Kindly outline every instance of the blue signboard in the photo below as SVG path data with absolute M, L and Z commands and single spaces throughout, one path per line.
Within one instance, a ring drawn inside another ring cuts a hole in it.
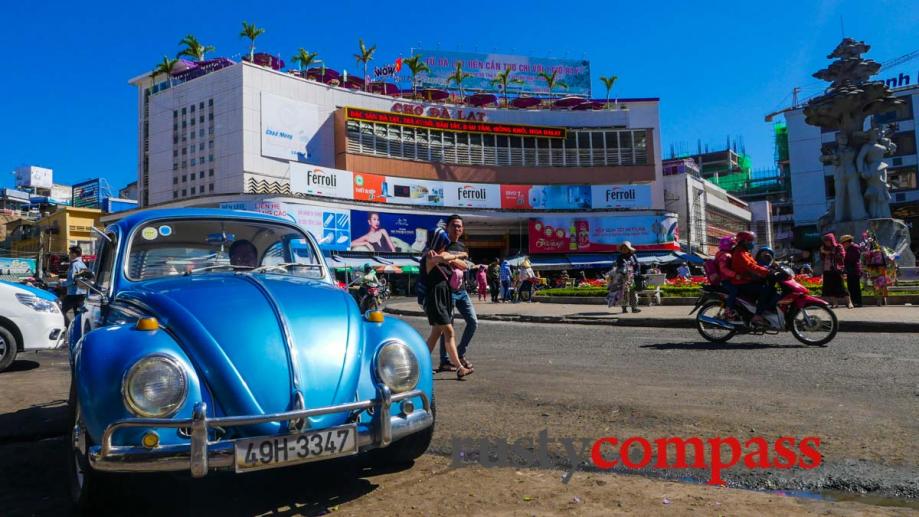
M 102 193 L 101 180 L 98 178 L 86 181 L 72 185 L 72 206 L 76 207 L 91 208 L 100 208 L 102 200 Z
M 36 269 L 36 259 L 12 258 L 4 257 L 0 259 L 0 275 L 12 275 L 27 276 L 33 274 Z
M 351 251 L 418 253 L 423 251 L 429 232 L 435 228 L 444 226 L 446 222 L 446 216 L 360 211 L 362 210 L 351 210 L 351 234 L 352 238 Z
M 552 94 L 566 94 L 590 97 L 591 93 L 590 68 L 589 61 L 584 60 L 545 58 L 511 55 L 429 50 L 422 49 L 414 51 L 423 57 L 423 61 L 431 70 L 418 75 L 422 87 L 441 88 L 449 87 L 458 88 L 455 82 L 448 84 L 447 80 L 456 70 L 456 63 L 461 61 L 463 72 L 473 75 L 461 83 L 466 91 L 477 90 L 500 93 L 499 87 L 492 82 L 496 74 L 506 69 L 511 70 L 510 79 L 522 81 L 522 84 L 509 85 L 508 89 L 512 93 L 525 93 L 539 95 L 544 95 L 548 93 L 545 80 L 539 76 L 540 72 L 551 74 L 557 70 L 556 80 L 559 84 L 553 90 Z

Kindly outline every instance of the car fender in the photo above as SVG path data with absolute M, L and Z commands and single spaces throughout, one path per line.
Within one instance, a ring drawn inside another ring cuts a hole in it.
M 415 389 L 423 391 L 430 401 L 433 396 L 433 385 L 431 355 L 424 340 L 418 332 L 406 322 L 392 317 L 386 317 L 382 323 L 364 322 L 364 350 L 362 356 L 362 373 L 358 388 L 358 397 L 363 400 L 376 398 L 376 384 L 379 382 L 375 367 L 375 358 L 378 350 L 383 343 L 391 339 L 397 339 L 405 343 L 412 351 L 418 360 L 419 374 L 419 380 Z M 412 400 L 416 407 L 422 407 L 420 397 Z
M 191 362 L 173 337 L 164 330 L 144 331 L 135 329 L 133 325 L 116 325 L 95 330 L 83 336 L 76 346 L 73 363 L 73 379 L 76 397 L 80 404 L 82 419 L 92 443 L 99 444 L 106 427 L 118 420 L 138 417 L 127 409 L 123 401 L 122 386 L 126 372 L 141 358 L 154 354 L 163 354 L 173 357 L 186 371 L 188 394 L 179 410 L 168 418 L 191 418 L 194 405 L 200 401 L 209 402 Z M 113 436 L 113 445 L 137 445 L 145 429 L 132 428 L 118 431 Z M 164 428 L 159 432 L 161 444 L 186 443 L 186 439 L 178 435 L 175 429 Z M 214 410 L 209 408 L 208 414 Z

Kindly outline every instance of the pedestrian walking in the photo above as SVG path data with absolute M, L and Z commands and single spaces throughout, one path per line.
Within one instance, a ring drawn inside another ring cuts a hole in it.
M 629 305 L 634 313 L 638 313 L 642 311 L 637 307 L 638 303 L 638 298 L 634 283 L 634 276 L 640 273 L 640 266 L 634 249 L 629 241 L 624 241 L 619 247 L 619 256 L 616 261 L 616 269 L 622 272 L 624 276 L 622 283 L 622 293 L 619 301 L 622 308 L 622 313 L 627 313 Z
M 500 283 L 500 263 L 497 257 L 487 266 L 487 279 L 492 301 L 494 303 L 498 303 L 499 299 Z
M 838 243 L 833 233 L 828 233 L 823 236 L 823 244 L 820 249 L 821 256 L 823 263 L 823 274 L 822 295 L 832 306 L 843 305 L 852 306 L 848 293 L 843 284 L 844 261 L 845 253 L 842 245 Z
M 464 258 L 461 254 L 454 254 L 446 250 L 451 242 L 446 232 L 440 227 L 431 232 L 423 259 L 421 271 L 425 287 L 424 309 L 432 330 L 427 340 L 428 350 L 432 352 L 442 336 L 449 362 L 455 369 L 458 380 L 474 372 L 472 369 L 463 365 L 457 350 L 453 325 L 453 290 L 460 282 L 454 279 L 452 264 Z
M 485 301 L 487 296 L 487 292 L 488 288 L 487 283 L 487 274 L 486 267 L 484 264 L 479 266 L 476 275 L 476 281 L 479 301 Z
M 690 269 L 684 261 L 677 269 L 677 275 L 681 278 L 685 280 L 689 279 L 691 275 Z
M 844 262 L 847 286 L 851 302 L 855 307 L 862 307 L 863 303 L 861 289 L 861 279 L 862 275 L 861 258 L 861 248 L 859 244 L 854 243 L 854 238 L 850 235 L 844 235 L 839 239 L 845 251 Z
M 454 308 L 459 312 L 465 323 L 462 336 L 456 348 L 461 366 L 471 369 L 471 364 L 466 359 L 467 350 L 477 329 L 477 317 L 475 309 L 467 291 L 465 281 L 458 286 L 454 286 L 451 293 Z M 460 240 L 464 232 L 463 219 L 458 215 L 452 215 L 447 219 L 446 230 L 450 242 L 446 250 L 458 258 L 450 262 L 450 266 L 455 270 L 465 273 L 468 269 L 468 252 Z M 456 369 L 451 366 L 446 347 L 446 336 L 441 339 L 440 354 L 440 365 L 437 371 L 453 371 Z
M 66 293 L 60 306 L 65 318 L 65 324 L 69 325 L 72 320 L 76 315 L 76 311 L 82 306 L 87 294 L 87 289 L 79 284 L 78 279 L 80 273 L 89 270 L 82 259 L 82 249 L 78 246 L 70 246 L 68 254 L 70 262 L 65 280 L 61 285 L 66 288 Z
M 502 303 L 508 302 L 510 299 L 510 291 L 512 280 L 512 274 L 510 266 L 507 260 L 503 260 L 500 266 L 499 275 L 501 287 L 501 299 Z

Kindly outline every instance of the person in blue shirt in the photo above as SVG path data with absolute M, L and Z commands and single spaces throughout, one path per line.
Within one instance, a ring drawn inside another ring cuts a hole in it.
M 512 275 L 509 263 L 505 260 L 503 260 L 500 267 L 499 276 L 501 284 L 502 302 L 506 302 L 510 300 L 510 288 L 512 280 Z
M 62 302 L 61 310 L 64 315 L 67 326 L 76 314 L 70 315 L 71 310 L 75 311 L 81 307 L 87 294 L 87 289 L 78 282 L 79 274 L 88 270 L 82 259 L 82 249 L 78 246 L 71 246 L 68 253 L 70 264 L 67 273 L 66 279 L 62 284 L 67 290 Z

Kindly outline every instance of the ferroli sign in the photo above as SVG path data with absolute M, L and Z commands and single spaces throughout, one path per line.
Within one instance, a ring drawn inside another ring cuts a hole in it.
M 494 184 L 482 184 L 478 183 L 466 184 L 454 183 L 449 185 L 445 190 L 445 206 L 480 208 L 496 208 L 500 207 L 500 185 Z
M 290 182 L 291 192 L 346 199 L 353 199 L 353 174 L 349 171 L 328 168 L 296 162 L 290 162 Z
M 632 185 L 591 185 L 591 208 L 599 208 L 640 209 L 652 208 L 652 190 L 650 184 L 636 184 Z

